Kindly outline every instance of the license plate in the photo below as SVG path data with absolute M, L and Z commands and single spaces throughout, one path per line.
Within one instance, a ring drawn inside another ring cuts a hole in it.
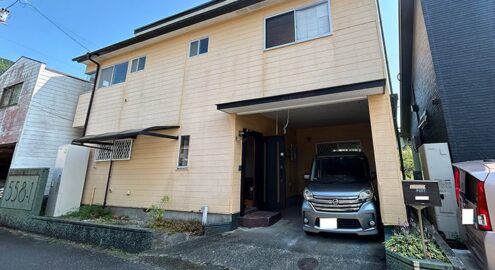
M 462 224 L 465 225 L 473 225 L 474 223 L 474 209 L 462 209 Z
M 320 228 L 323 229 L 337 229 L 337 219 L 335 218 L 320 218 Z

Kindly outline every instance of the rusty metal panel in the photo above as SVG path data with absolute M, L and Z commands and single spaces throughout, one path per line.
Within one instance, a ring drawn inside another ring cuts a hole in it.
M 0 145 L 17 143 L 22 131 L 31 99 L 41 67 L 41 63 L 27 58 L 21 57 L 15 64 L 8 69 L 5 73 L 0 76 L 0 90 L 3 95 L 3 89 L 7 87 L 21 83 L 23 84 L 18 103 L 15 105 L 4 107 L 0 107 Z

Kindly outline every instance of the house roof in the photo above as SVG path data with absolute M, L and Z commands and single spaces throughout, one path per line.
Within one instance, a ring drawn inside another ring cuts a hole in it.
M 89 60 L 90 55 L 100 56 L 152 39 L 199 23 L 211 19 L 221 16 L 258 3 L 266 1 L 267 0 L 214 0 L 185 11 L 152 23 L 136 29 L 134 31 L 136 35 L 133 37 L 116 43 L 94 51 L 74 58 L 73 61 L 82 62 Z
M 400 72 L 400 109 L 401 135 L 404 137 L 410 137 L 410 131 L 411 115 L 410 110 L 412 102 L 411 97 L 412 54 L 413 25 L 414 21 L 414 1 L 406 0 L 399 0 L 399 37 L 400 65 L 399 64 Z
M 46 63 L 26 56 L 21 56 L 7 69 L 1 74 L 0 75 L 0 76 L 7 73 L 8 69 L 9 70 L 18 62 L 22 59 L 24 59 L 35 62 L 45 65 L 45 70 L 46 70 L 68 77 L 78 80 L 86 82 L 90 82 L 89 81 L 72 75 L 66 74 L 68 73 L 63 72 L 53 69 L 46 67 Z
M 228 0 L 212 0 L 200 5 L 196 6 L 192 8 L 164 18 L 146 25 L 139 27 L 134 30 L 134 34 L 138 34 L 147 30 L 151 29 L 155 27 L 180 18 L 190 14 L 215 5 L 219 3 L 225 2 Z

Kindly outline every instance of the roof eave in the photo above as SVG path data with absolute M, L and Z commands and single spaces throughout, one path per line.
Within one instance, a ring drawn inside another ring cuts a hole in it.
M 102 56 L 109 53 L 141 42 L 146 41 L 177 30 L 223 15 L 267 0 L 244 0 L 230 3 L 204 12 L 164 26 L 148 32 L 145 32 L 136 36 L 108 46 L 74 58 L 72 60 L 80 63 L 88 60 L 90 55 L 95 55 Z

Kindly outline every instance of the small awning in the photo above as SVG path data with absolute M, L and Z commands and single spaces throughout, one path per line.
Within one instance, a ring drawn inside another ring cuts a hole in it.
M 90 135 L 79 138 L 72 141 L 72 144 L 78 145 L 82 145 L 86 143 L 91 144 L 112 144 L 111 141 L 121 139 L 136 138 L 138 135 L 151 136 L 163 138 L 173 139 L 177 140 L 179 138 L 176 136 L 162 134 L 154 132 L 155 131 L 165 130 L 172 129 L 176 129 L 181 126 L 154 126 L 149 128 L 128 130 L 117 132 L 112 132 L 95 135 Z
M 366 99 L 369 95 L 384 94 L 385 79 L 371 81 L 313 90 L 260 98 L 217 104 L 217 109 L 227 113 L 234 113 L 239 115 L 243 115 L 270 112 L 282 110 L 299 108 L 338 103 L 360 100 Z

